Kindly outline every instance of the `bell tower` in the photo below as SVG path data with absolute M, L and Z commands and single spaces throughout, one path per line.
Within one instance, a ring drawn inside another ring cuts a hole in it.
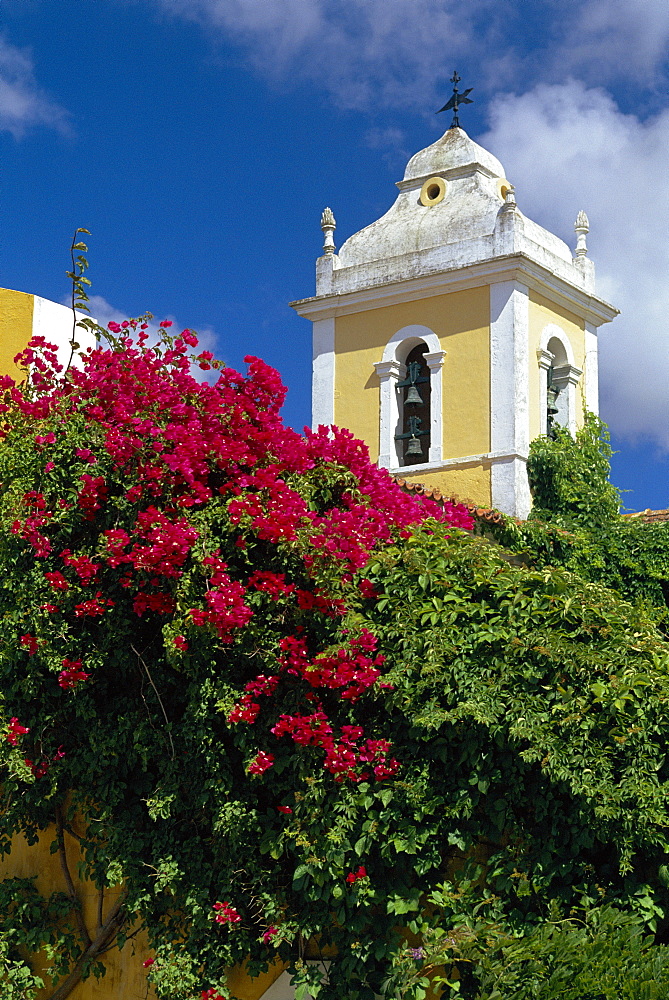
M 313 424 L 345 426 L 368 445 L 372 458 L 394 475 L 524 518 L 532 505 L 525 469 L 530 441 L 560 423 L 575 432 L 586 409 L 597 413 L 597 334 L 599 326 L 615 317 L 618 311 L 595 294 L 593 265 L 587 256 L 588 218 L 580 211 L 576 223 L 577 243 L 574 256 L 564 242 L 523 215 L 516 203 L 514 188 L 499 161 L 455 125 L 438 140 L 409 159 L 395 202 L 382 218 L 347 239 L 336 253 L 334 213 L 328 208 L 323 213 L 324 248 L 316 268 L 316 296 L 292 303 L 297 313 L 313 322 Z

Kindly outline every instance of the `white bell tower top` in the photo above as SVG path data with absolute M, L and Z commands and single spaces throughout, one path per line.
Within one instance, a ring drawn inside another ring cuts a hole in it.
M 294 309 L 314 323 L 313 423 L 345 425 L 368 444 L 372 456 L 395 475 L 418 478 L 428 486 L 523 517 L 531 509 L 526 463 L 531 438 L 549 432 L 552 419 L 575 432 L 586 408 L 597 413 L 597 328 L 617 315 L 617 310 L 596 295 L 594 269 L 586 249 L 587 217 L 580 212 L 575 226 L 578 239 L 574 255 L 565 242 L 522 214 L 516 202 L 516 191 L 498 159 L 455 126 L 409 160 L 394 203 L 381 218 L 348 238 L 336 253 L 333 214 L 328 208 L 323 214 L 324 252 L 317 262 L 316 296 L 293 303 Z M 406 365 L 415 364 L 416 351 L 422 358 L 421 387 L 409 396 Z M 559 390 L 557 407 L 548 415 L 548 385 Z M 419 412 L 416 400 L 422 393 L 428 401 Z
M 403 179 L 396 184 L 400 192 L 394 204 L 381 218 L 349 238 L 317 273 L 317 296 L 334 292 L 339 294 L 418 276 L 471 265 L 515 253 L 520 253 L 551 271 L 555 275 L 588 293 L 594 292 L 594 266 L 584 255 L 574 260 L 566 243 L 522 214 L 516 205 L 513 186 L 506 178 L 504 168 L 498 159 L 474 141 L 460 128 L 451 128 L 436 142 L 415 154 L 408 162 Z

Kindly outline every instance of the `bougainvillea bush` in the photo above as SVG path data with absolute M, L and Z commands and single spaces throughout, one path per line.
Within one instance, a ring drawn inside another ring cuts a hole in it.
M 300 436 L 281 423 L 283 388 L 275 371 L 251 357 L 247 376 L 220 367 L 189 330 L 151 346 L 144 322 L 110 329 L 110 340 L 63 374 L 48 343 L 34 342 L 21 359 L 31 376 L 23 385 L 2 381 L 0 464 L 0 680 L 3 716 L 0 846 L 7 852 L 14 833 L 50 838 L 65 890 L 43 898 L 31 879 L 9 878 L 0 887 L 0 983 L 11 1000 L 34 996 L 34 980 L 25 960 L 41 948 L 53 980 L 43 996 L 64 1000 L 88 974 L 102 974 L 110 948 L 134 948 L 158 997 L 174 1000 L 216 1000 L 229 994 L 225 971 L 238 962 L 253 976 L 278 959 L 289 967 L 299 994 L 369 1000 L 381 993 L 421 1000 L 430 979 L 469 1000 L 572 1000 L 588 990 L 625 997 L 624 982 L 669 981 L 667 950 L 641 935 L 642 928 L 666 937 L 669 872 L 667 737 L 669 726 L 668 648 L 651 614 L 561 568 L 521 566 L 498 546 L 464 531 L 472 522 L 463 507 L 420 503 L 398 489 L 348 433 L 327 428 Z M 570 935 L 582 928 L 604 978 L 569 976 L 549 956 L 582 954 Z M 97 920 L 86 919 L 80 905 L 82 877 L 98 891 Z M 638 944 L 620 957 L 622 926 Z M 534 989 L 548 975 L 557 993 Z M 619 956 L 614 976 L 604 954 Z
M 146 322 L 110 324 L 108 345 L 89 352 L 64 375 L 49 344 L 36 339 L 18 360 L 31 374 L 22 385 L 3 378 L 0 524 L 0 673 L 4 704 L 2 849 L 17 829 L 31 838 L 53 825 L 56 848 L 67 865 L 67 844 L 79 843 L 85 862 L 83 872 L 100 890 L 100 917 L 95 933 L 84 926 L 69 871 L 70 899 L 37 900 L 32 883 L 5 881 L 3 910 L 7 927 L 38 911 L 44 919 L 24 939 L 33 947 L 51 943 L 58 999 L 91 971 L 111 943 L 145 925 L 152 945 L 146 969 L 164 995 L 195 995 L 221 987 L 226 967 L 249 956 L 260 965 L 329 922 L 328 906 L 299 912 L 300 871 L 285 861 L 309 855 L 307 843 L 287 841 L 286 827 L 310 783 L 318 782 L 340 806 L 352 788 L 383 796 L 400 767 L 389 730 L 367 707 L 383 696 L 385 663 L 373 633 L 349 618 L 373 596 L 361 572 L 375 548 L 397 540 L 428 514 L 466 528 L 471 523 L 464 508 L 422 505 L 400 491 L 347 432 L 323 429 L 301 436 L 283 424 L 279 412 L 285 392 L 276 372 L 251 357 L 247 376 L 221 367 L 188 330 L 170 339 L 165 321 L 161 343 L 149 346 Z M 337 868 L 341 889 L 364 894 L 368 878 L 343 850 Z M 214 375 L 208 383 L 193 377 L 198 368 Z

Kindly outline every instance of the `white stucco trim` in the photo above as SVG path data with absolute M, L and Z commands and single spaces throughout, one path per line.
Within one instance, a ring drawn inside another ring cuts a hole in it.
M 527 459 L 515 456 L 511 456 L 491 464 L 491 481 L 492 507 L 521 519 L 526 519 L 530 511 L 532 503 L 527 473 Z
M 376 281 L 365 287 L 350 291 L 340 291 L 294 301 L 289 304 L 301 316 L 313 320 L 330 316 L 339 316 L 462 290 L 492 283 L 516 281 L 547 297 L 556 304 L 568 309 L 597 326 L 612 320 L 619 314 L 619 310 L 590 292 L 576 286 L 535 261 L 522 252 L 498 256 L 480 262 L 452 267 L 436 267 L 419 276 L 397 280 Z
M 321 425 L 331 426 L 335 421 L 334 405 L 335 381 L 335 318 L 316 319 L 313 324 L 312 399 L 312 429 L 316 430 Z
M 592 324 L 586 321 L 585 328 L 585 368 L 584 387 L 585 405 L 586 409 L 596 414 L 599 412 L 598 365 L 598 347 L 597 328 Z
M 583 373 L 582 371 L 569 363 L 553 367 L 553 379 L 560 389 L 560 393 L 557 400 L 558 408 L 557 421 L 567 427 L 571 435 L 575 436 L 577 430 L 576 417 L 576 389 Z
M 490 391 L 491 453 L 507 453 L 508 458 L 493 465 L 491 469 L 492 505 L 506 513 L 526 518 L 531 506 L 525 459 L 529 449 L 529 287 L 513 280 L 490 284 Z
M 422 343 L 429 348 L 424 357 L 430 373 L 430 445 L 428 467 L 442 460 L 443 423 L 442 370 L 446 352 L 442 350 L 439 338 L 431 329 L 419 324 L 412 324 L 401 328 L 393 334 L 387 343 L 383 353 L 383 360 L 374 365 L 380 384 L 379 440 L 379 466 L 385 468 L 414 468 L 414 466 L 399 466 L 400 449 L 395 438 L 402 424 L 400 393 L 396 384 L 406 377 L 405 359 L 413 348 Z
M 567 363 L 574 366 L 574 354 L 572 345 L 565 331 L 558 325 L 554 323 L 550 323 L 543 328 L 540 339 L 540 350 L 544 351 L 548 351 L 548 344 L 553 339 L 558 339 L 564 348 L 567 362 Z
M 55 344 L 57 349 L 56 353 L 60 364 L 66 368 L 70 360 L 71 352 L 71 342 L 73 334 L 73 313 L 71 307 L 37 296 L 33 296 L 33 311 L 32 336 L 43 336 L 47 343 Z M 87 329 L 78 327 L 75 334 L 80 352 L 96 347 L 95 335 Z M 77 313 L 77 320 L 87 318 L 84 313 Z M 78 364 L 78 355 L 74 354 L 73 363 Z
M 429 455 L 429 463 L 439 463 L 442 458 L 443 420 L 442 377 L 442 370 L 446 352 L 440 349 L 427 352 L 424 357 L 430 372 L 431 402 L 431 431 Z
M 405 478 L 416 473 L 451 468 L 456 469 L 470 467 L 486 463 L 491 465 L 507 463 L 511 460 L 517 459 L 522 462 L 527 462 L 527 454 L 521 454 L 505 452 L 489 453 L 484 453 L 443 460 L 437 463 L 425 463 L 409 466 L 390 467 L 389 472 L 394 476 Z
M 554 360 L 554 356 L 551 352 L 544 348 L 539 348 L 536 353 L 540 370 L 539 391 L 540 434 L 546 435 L 548 431 L 547 396 L 547 373 Z
M 379 406 L 379 454 L 378 463 L 381 468 L 388 468 L 398 463 L 395 435 L 398 431 L 399 419 L 399 411 L 397 383 L 405 378 L 407 369 L 405 365 L 393 359 L 376 363 L 374 367 L 379 378 L 380 393 Z
M 288 972 L 284 971 L 262 995 L 262 1000 L 294 1000 L 295 995 L 295 991 L 292 983 L 292 979 Z M 306 964 L 312 966 L 320 966 L 324 974 L 324 981 L 327 982 L 330 961 L 324 961 L 306 960 Z M 307 994 L 304 1000 L 312 1000 L 311 995 Z
M 439 352 L 442 348 L 438 337 L 430 328 L 417 324 L 412 324 L 401 328 L 392 335 L 385 347 L 382 359 L 383 361 L 396 360 L 404 361 L 411 349 L 422 341 L 428 346 L 430 352 Z

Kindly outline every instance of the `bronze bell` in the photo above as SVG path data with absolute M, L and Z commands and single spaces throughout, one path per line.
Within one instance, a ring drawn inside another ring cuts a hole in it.
M 559 412 L 555 404 L 560 391 L 558 387 L 552 384 L 548 386 L 547 393 L 547 408 L 549 415 L 554 416 Z
M 408 457 L 408 455 L 416 456 L 417 455 L 422 455 L 422 447 L 420 442 L 417 437 L 410 438 L 406 453 Z
M 415 385 L 411 385 L 408 390 L 405 401 L 405 405 L 422 405 L 423 401 Z

